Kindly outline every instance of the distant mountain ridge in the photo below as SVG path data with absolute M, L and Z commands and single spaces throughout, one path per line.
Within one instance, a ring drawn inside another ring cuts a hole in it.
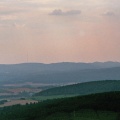
M 60 84 L 77 83 L 90 81 L 103 80 L 120 80 L 120 63 L 118 62 L 107 62 L 103 63 L 99 62 L 91 63 L 74 63 L 65 62 L 61 63 L 46 64 L 40 63 L 27 63 L 8 65 L 0 65 L 0 84 L 9 83 L 23 83 L 27 82 L 42 83 L 46 83 L 48 84 L 53 83 Z
M 63 62 L 59 63 L 53 63 L 49 64 L 39 63 L 29 63 L 13 64 L 0 64 L 0 72 L 10 72 L 14 71 L 13 72 L 17 70 L 20 71 L 25 71 L 23 70 L 31 72 L 36 71 L 50 71 L 48 70 L 55 71 L 67 71 L 76 70 L 91 69 L 96 69 L 107 68 L 116 67 L 120 67 L 120 62 L 102 62 L 86 63 L 82 63 L 66 62 Z

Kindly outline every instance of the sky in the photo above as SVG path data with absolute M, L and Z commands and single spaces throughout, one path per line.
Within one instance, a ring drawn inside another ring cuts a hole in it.
M 10 64 L 28 62 L 52 63 L 61 62 L 89 62 L 102 61 L 100 62 L 109 61 L 120 61 L 120 0 L 0 0 L 0 64 Z

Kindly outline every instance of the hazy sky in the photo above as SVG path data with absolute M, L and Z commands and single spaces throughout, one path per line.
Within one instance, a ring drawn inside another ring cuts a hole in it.
M 27 62 L 27 53 L 28 55 L 28 62 L 42 62 L 46 63 L 61 62 L 69 61 L 70 62 L 83 62 L 106 61 L 120 61 L 120 0 L 0 0 L 0 64 L 5 63 L 16 63 Z

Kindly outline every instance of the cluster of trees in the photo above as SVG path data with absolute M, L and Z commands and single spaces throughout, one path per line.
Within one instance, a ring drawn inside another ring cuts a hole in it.
M 57 99 L 53 100 L 49 100 L 37 103 L 31 104 L 27 104 L 24 106 L 20 105 L 16 105 L 9 107 L 0 108 L 0 120 L 38 120 L 47 119 L 45 118 L 56 113 L 63 113 L 70 114 L 76 111 L 76 112 L 82 109 L 91 109 L 95 111 L 97 114 L 97 111 L 113 111 L 119 113 L 120 111 L 120 92 L 109 92 L 111 93 L 91 94 L 93 95 L 82 96 L 67 98 Z M 119 117 L 118 118 L 119 120 Z
M 3 104 L 8 101 L 6 100 L 1 100 L 0 103 L 1 106 Z

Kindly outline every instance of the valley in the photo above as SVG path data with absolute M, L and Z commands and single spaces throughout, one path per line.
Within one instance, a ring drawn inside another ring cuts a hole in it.
M 105 62 L 107 63 L 93 63 L 89 64 L 85 63 L 62 63 L 54 64 L 46 65 L 42 64 L 42 69 L 40 64 L 26 64 L 22 64 L 10 66 L 4 66 L 8 68 L 1 69 L 0 78 L 0 116 L 1 120 L 42 120 L 40 119 L 49 120 L 80 120 L 78 119 L 85 120 L 118 120 L 120 115 L 119 107 L 120 93 L 120 68 L 118 63 Z M 118 65 L 118 67 L 115 66 Z M 52 68 L 49 67 L 52 66 Z

